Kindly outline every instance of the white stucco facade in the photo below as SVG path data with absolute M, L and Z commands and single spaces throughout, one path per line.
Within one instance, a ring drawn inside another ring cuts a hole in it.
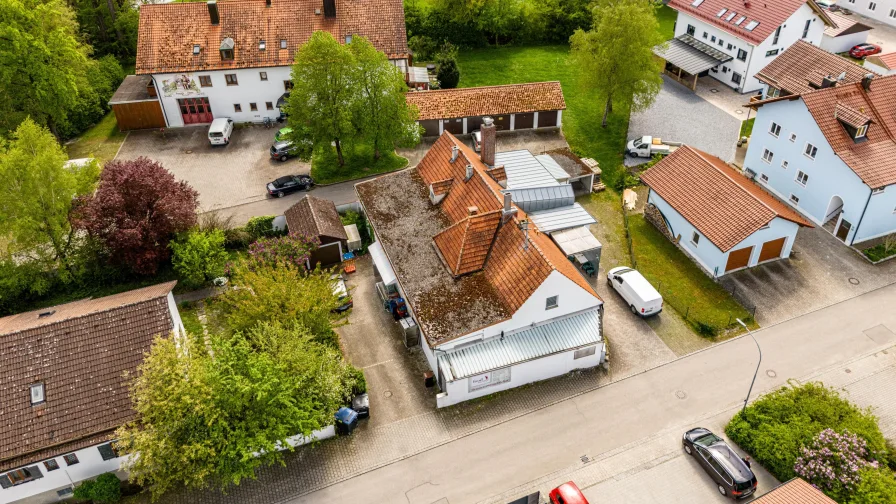
M 820 48 L 832 53 L 838 53 L 847 52 L 856 45 L 867 42 L 870 30 L 861 32 L 832 37 L 826 34 L 823 36 Z
M 647 202 L 654 205 L 662 214 L 673 236 L 680 237 L 678 246 L 690 257 L 710 276 L 716 278 L 726 274 L 726 267 L 730 253 L 752 246 L 748 267 L 758 266 L 762 246 L 767 242 L 785 238 L 784 246 L 779 257 L 768 260 L 768 262 L 789 257 L 799 228 L 798 224 L 779 217 L 774 218 L 767 227 L 758 230 L 729 250 L 724 252 L 703 235 L 695 226 L 688 221 L 667 202 L 654 191 L 650 189 Z M 692 239 L 695 233 L 700 237 L 696 242 Z
M 896 188 L 892 185 L 873 192 L 859 177 L 832 149 L 802 99 L 768 103 L 759 108 L 745 160 L 744 167 L 756 173 L 756 180 L 763 184 L 781 200 L 793 207 L 819 227 L 834 218 L 834 234 L 850 245 L 896 232 Z M 808 142 L 818 149 L 814 160 L 804 154 Z M 776 137 L 769 132 L 772 122 L 781 126 L 781 133 Z M 809 177 L 805 184 L 797 180 L 800 172 Z M 773 154 L 771 162 L 763 160 L 766 150 Z M 842 203 L 842 210 L 836 210 Z M 794 201 L 791 195 L 799 199 Z
M 853 11 L 853 12 L 892 26 L 896 26 L 896 0 L 838 0 L 838 6 Z
M 821 43 L 825 25 L 819 16 L 805 3 L 791 15 L 786 22 L 781 25 L 781 30 L 777 37 L 774 33 L 759 45 L 755 45 L 734 34 L 742 28 L 735 27 L 732 33 L 684 12 L 679 12 L 674 31 L 674 37 L 691 32 L 696 39 L 732 56 L 732 60 L 709 71 L 709 75 L 726 85 L 742 93 L 750 93 L 764 88 L 763 84 L 755 78 L 755 74 L 768 64 L 778 55 L 799 40 L 804 40 L 817 46 Z M 807 34 L 803 37 L 807 21 L 810 25 Z

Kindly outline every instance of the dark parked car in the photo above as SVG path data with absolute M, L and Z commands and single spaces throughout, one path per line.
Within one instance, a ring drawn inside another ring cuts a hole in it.
M 693 456 L 704 469 L 713 479 L 720 494 L 736 499 L 751 495 L 755 492 L 758 482 L 750 467 L 748 462 L 740 457 L 730 448 L 726 442 L 705 428 L 695 428 L 684 433 L 682 442 L 684 449 L 688 454 Z
M 285 161 L 296 153 L 296 149 L 290 141 L 277 141 L 270 147 L 270 155 L 272 159 L 277 159 L 281 161 Z
M 281 197 L 286 194 L 300 190 L 310 190 L 314 185 L 313 179 L 308 175 L 287 175 L 279 178 L 267 184 L 266 188 L 269 195 L 277 197 Z
M 864 44 L 859 44 L 850 49 L 849 54 L 854 58 L 863 59 L 868 56 L 874 55 L 880 53 L 882 50 L 880 46 L 874 44 L 866 43 L 862 43 Z

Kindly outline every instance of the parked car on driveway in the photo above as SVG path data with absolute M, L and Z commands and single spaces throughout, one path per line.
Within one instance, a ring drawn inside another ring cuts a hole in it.
M 747 461 L 736 454 L 725 441 L 707 429 L 698 427 L 684 433 L 682 441 L 685 452 L 694 457 L 703 468 L 713 479 L 720 494 L 724 496 L 736 499 L 752 495 L 757 490 L 758 482 Z
M 308 175 L 287 175 L 279 178 L 267 184 L 266 188 L 269 195 L 277 197 L 281 197 L 290 193 L 301 190 L 309 190 L 315 185 L 313 179 Z
M 228 145 L 234 128 L 234 123 L 232 119 L 228 118 L 215 118 L 209 127 L 208 134 L 209 141 L 211 145 Z
M 333 311 L 337 313 L 342 313 L 353 307 L 353 300 L 349 295 L 347 287 L 344 280 L 340 274 L 335 274 L 331 277 L 334 282 L 333 292 L 338 298 L 341 304 Z
M 288 127 L 284 127 L 284 128 L 279 129 L 277 133 L 275 135 L 275 142 L 279 142 L 286 139 L 287 135 L 292 132 L 292 129 Z
M 866 43 L 862 43 L 864 44 L 859 44 L 850 49 L 849 54 L 854 58 L 863 59 L 868 56 L 874 55 L 880 53 L 882 50 L 880 46 L 874 44 Z
M 272 159 L 276 159 L 284 162 L 291 156 L 295 155 L 296 148 L 291 141 L 277 141 L 270 147 L 270 155 Z
M 645 317 L 659 314 L 663 308 L 663 302 L 662 297 L 656 289 L 636 270 L 626 267 L 615 267 L 608 272 L 607 281 L 612 287 L 629 305 L 632 312 L 640 316 Z
M 549 499 L 551 504 L 588 504 L 588 501 L 574 482 L 570 481 L 561 485 L 553 490 L 549 494 Z
M 681 142 L 662 141 L 662 139 L 650 136 L 643 136 L 629 141 L 626 145 L 626 154 L 633 157 L 650 158 L 656 155 L 665 156 L 673 152 L 684 144 Z

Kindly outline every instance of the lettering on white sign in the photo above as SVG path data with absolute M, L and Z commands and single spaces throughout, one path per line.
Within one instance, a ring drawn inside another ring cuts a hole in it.
M 504 383 L 509 382 L 511 378 L 511 368 L 508 367 L 479 375 L 473 376 L 469 378 L 469 392 L 471 392 L 487 387 Z

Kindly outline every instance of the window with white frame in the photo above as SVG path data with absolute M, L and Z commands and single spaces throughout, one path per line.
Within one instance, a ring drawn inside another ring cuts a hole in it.
M 896 19 L 896 9 L 891 9 L 888 15 L 891 18 Z
M 804 152 L 805 155 L 811 159 L 815 159 L 817 152 L 817 147 L 816 147 L 810 143 L 807 143 Z
M 574 351 L 574 360 L 590 356 L 596 354 L 596 345 L 579 349 Z
M 787 160 L 783 160 L 781 164 L 781 167 L 786 170 L 789 166 L 789 164 Z
M 793 194 L 790 194 L 789 201 L 794 204 L 797 205 L 798 205 L 799 201 L 799 197 Z
M 812 20 L 810 20 L 812 19 L 806 20 L 802 36 L 802 38 L 806 38 L 808 36 Z
M 872 2 L 869 2 L 868 9 L 870 11 L 875 11 L 877 6 L 876 2 Z
M 795 133 L 791 133 L 789 137 L 789 139 L 791 142 L 795 142 L 797 138 L 797 134 Z
M 761 182 L 763 183 L 767 183 L 769 179 L 767 175 L 763 173 L 761 173 L 759 177 Z
M 781 126 L 775 122 L 772 122 L 769 129 L 769 133 L 776 138 L 779 137 L 781 130 Z
M 856 139 L 859 139 L 865 137 L 867 132 L 868 126 L 867 124 L 858 127 L 855 136 Z
M 874 195 L 881 194 L 885 192 L 885 187 L 881 187 L 873 189 L 871 194 Z
M 558 307 L 558 304 L 559 296 L 551 296 L 547 298 L 546 303 L 546 310 L 552 309 Z
M 695 26 L 688 24 L 686 29 L 686 33 L 691 36 L 694 36 L 696 31 L 696 30 Z
M 693 231 L 691 239 L 691 243 L 695 245 L 695 246 L 699 245 L 700 237 L 700 235 L 695 231 Z
M 708 39 L 709 35 L 708 36 L 708 32 L 704 31 L 702 36 L 704 39 Z
M 782 28 L 780 25 L 776 30 L 773 38 L 772 45 L 777 45 L 779 40 L 780 33 Z
M 747 51 L 746 51 L 742 49 L 738 49 L 737 59 L 741 61 L 746 61 L 747 57 Z
M 35 383 L 30 386 L 30 390 L 31 404 L 34 405 L 40 404 L 45 402 L 45 389 L 43 383 Z
M 796 182 L 801 185 L 805 187 L 808 181 L 808 175 L 802 171 L 798 171 L 796 178 Z
M 762 156 L 762 160 L 765 162 L 770 164 L 772 162 L 774 155 L 772 152 L 765 148 Z
M 766 52 L 766 57 L 769 57 L 777 55 L 779 53 L 779 49 L 773 49 L 775 50 L 770 50 Z

